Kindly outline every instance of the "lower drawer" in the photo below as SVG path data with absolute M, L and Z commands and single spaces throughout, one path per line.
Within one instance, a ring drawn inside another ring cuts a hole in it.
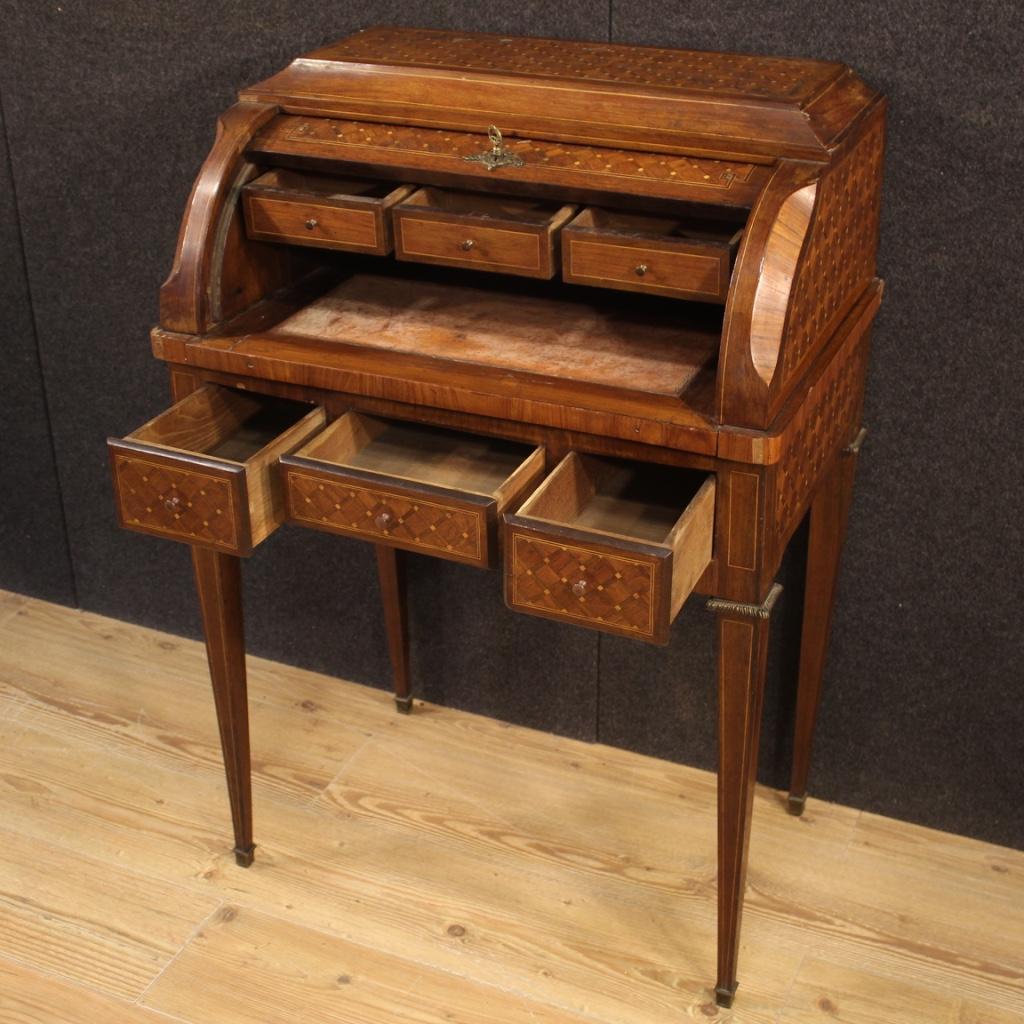
M 299 524 L 485 568 L 496 561 L 498 515 L 536 485 L 544 470 L 544 449 L 466 433 L 348 412 L 298 452 L 281 460 L 289 519 Z
M 298 446 L 325 425 L 324 410 L 306 404 L 206 384 L 123 439 L 108 440 L 120 524 L 129 529 L 245 556 L 284 520 L 284 502 L 274 465 L 280 456 Z
M 657 643 L 668 641 L 669 627 L 711 560 L 715 493 L 715 477 L 696 471 L 570 453 L 515 514 L 506 515 L 505 582 L 506 603 L 515 610 Z

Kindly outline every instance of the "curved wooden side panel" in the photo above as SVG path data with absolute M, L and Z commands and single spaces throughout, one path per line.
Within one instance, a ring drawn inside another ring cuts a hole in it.
M 831 165 L 824 170 L 791 162 L 781 162 L 753 208 L 734 273 L 734 284 L 726 307 L 718 382 L 717 412 L 722 423 L 756 429 L 768 428 L 855 302 L 875 278 L 885 126 L 885 104 L 878 102 L 853 138 L 837 152 Z
M 203 333 L 225 316 L 225 305 L 233 312 L 239 311 L 239 301 L 263 275 L 246 280 L 246 272 L 252 273 L 252 259 L 245 259 L 247 246 L 237 214 L 239 189 L 256 171 L 243 155 L 252 136 L 278 112 L 274 105 L 242 102 L 228 109 L 219 119 L 215 142 L 200 171 L 188 200 L 179 235 L 172 269 L 160 292 L 160 320 L 163 328 L 190 334 Z M 269 262 L 280 262 L 281 256 L 269 252 Z
M 778 165 L 752 209 L 736 261 L 724 315 L 723 334 L 717 381 L 716 414 L 721 423 L 758 428 L 767 426 L 771 382 L 778 365 L 787 310 L 796 269 L 810 223 L 820 167 L 784 161 Z

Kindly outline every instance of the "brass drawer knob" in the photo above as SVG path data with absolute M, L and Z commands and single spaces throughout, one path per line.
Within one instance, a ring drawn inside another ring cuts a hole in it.
M 394 523 L 394 515 L 386 509 L 379 512 L 376 516 L 374 520 L 377 527 L 382 530 L 388 530 Z
M 166 498 L 163 503 L 165 508 L 172 513 L 178 512 L 182 505 L 181 498 L 175 494 Z
M 310 218 L 305 221 L 305 227 L 309 230 L 315 229 L 318 225 L 318 221 L 314 218 Z
M 588 584 L 586 580 L 581 578 L 574 582 L 571 589 L 573 594 L 578 597 L 584 597 L 588 590 Z
M 639 263 L 634 269 L 635 274 L 640 277 L 642 277 L 646 275 L 648 271 L 648 266 L 644 263 Z
M 469 251 L 475 247 L 475 242 L 471 239 L 467 239 L 462 242 L 461 245 L 462 250 Z

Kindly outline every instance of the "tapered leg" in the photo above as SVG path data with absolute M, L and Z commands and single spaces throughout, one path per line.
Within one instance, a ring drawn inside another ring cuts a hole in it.
M 813 740 L 821 692 L 842 547 L 845 536 L 857 459 L 864 431 L 852 445 L 843 451 L 821 483 L 811 505 L 805 590 L 790 788 L 787 809 L 794 815 L 802 815 L 805 805 Z
M 408 714 L 413 707 L 409 681 L 409 653 L 404 571 L 404 566 L 401 553 L 386 545 L 376 545 L 382 602 L 388 637 L 389 650 L 394 682 L 396 707 L 400 712 Z
M 750 826 L 757 767 L 770 615 L 781 588 L 775 584 L 762 605 L 748 605 L 713 599 L 708 606 L 717 614 L 719 711 L 718 826 L 718 969 L 715 1001 L 722 1007 L 730 1007 L 737 987 L 737 959 L 745 885 Z
M 236 862 L 246 868 L 253 862 L 251 775 L 240 561 L 237 557 L 193 546 L 192 555 L 206 641 L 207 653 L 222 747 L 234 832 L 234 850 Z

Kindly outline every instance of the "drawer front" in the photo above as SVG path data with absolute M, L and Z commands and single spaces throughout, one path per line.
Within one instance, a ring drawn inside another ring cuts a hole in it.
M 727 251 L 683 251 L 676 247 L 661 247 L 651 244 L 639 246 L 571 237 L 567 232 L 565 239 L 566 252 L 563 276 L 568 281 L 614 288 L 703 299 L 707 301 L 725 301 L 728 285 L 729 256 Z
M 396 216 L 396 254 L 399 259 L 442 264 L 546 278 L 552 276 L 551 240 L 547 235 L 535 231 L 481 226 L 471 222 L 434 220 L 402 213 Z
M 460 504 L 323 474 L 308 472 L 287 464 L 285 468 L 288 512 L 292 521 L 322 529 L 440 557 L 486 567 L 490 560 L 487 506 L 469 507 Z
M 391 249 L 383 229 L 383 218 L 378 210 L 349 208 L 306 200 L 301 201 L 265 196 L 249 195 L 245 197 L 248 233 L 251 238 L 336 249 L 364 251 L 384 255 Z
M 235 554 L 248 554 L 251 549 L 247 526 L 244 474 L 227 469 L 183 467 L 154 453 L 136 453 L 111 443 L 111 458 L 120 523 L 124 527 L 193 544 L 199 544 Z
M 613 555 L 586 545 L 547 540 L 513 530 L 507 560 L 506 596 L 512 608 L 640 639 L 660 641 L 667 626 L 658 624 L 664 602 L 665 571 L 661 560 Z

